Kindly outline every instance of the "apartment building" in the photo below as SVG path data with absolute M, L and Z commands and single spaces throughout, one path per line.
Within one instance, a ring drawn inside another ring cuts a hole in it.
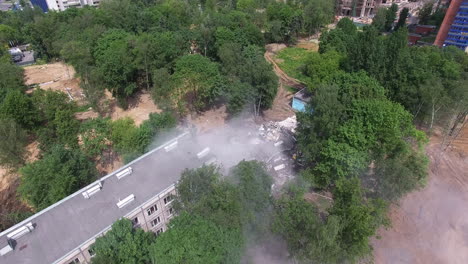
M 434 44 L 440 46 L 454 46 L 468 52 L 468 0 L 452 0 L 449 7 L 446 12 L 446 14 L 440 28 Z
M 158 234 L 166 230 L 168 222 L 173 215 L 172 203 L 175 192 L 175 184 L 185 168 L 196 168 L 215 160 L 215 156 L 207 146 L 203 147 L 193 140 L 189 133 L 185 133 L 144 155 L 120 169 L 104 177 L 10 228 L 0 234 L 0 264 L 48 264 L 52 263 L 63 264 L 89 263 L 94 254 L 91 248 L 96 239 L 106 233 L 114 222 L 123 217 L 130 219 L 135 227 L 154 232 Z
M 340 14 L 339 15 L 345 16 L 364 17 L 368 16 L 373 15 L 376 11 L 379 5 L 381 4 L 382 0 L 340 0 L 339 5 Z
M 60 11 L 64 11 L 68 8 L 75 7 L 82 7 L 87 5 L 91 6 L 95 6 L 99 5 L 100 1 L 101 0 L 35 0 L 38 1 L 45 1 L 48 8 L 48 10 Z

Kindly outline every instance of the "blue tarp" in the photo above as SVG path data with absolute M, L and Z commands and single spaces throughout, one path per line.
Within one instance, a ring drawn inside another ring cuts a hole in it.
M 292 108 L 297 111 L 304 112 L 305 112 L 306 102 L 303 101 L 297 98 L 294 98 L 293 96 L 292 104 Z

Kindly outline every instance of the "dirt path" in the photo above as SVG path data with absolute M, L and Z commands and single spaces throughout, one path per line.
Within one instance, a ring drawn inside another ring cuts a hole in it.
M 283 84 L 284 83 L 280 83 L 277 94 L 274 100 L 271 108 L 263 112 L 263 122 L 272 121 L 281 121 L 291 116 L 295 115 L 295 113 L 291 106 L 291 101 L 294 94 L 286 90 Z
M 285 44 L 269 44 L 267 45 L 266 46 L 266 51 L 264 55 L 265 59 L 270 62 L 273 66 L 276 74 L 279 78 L 280 83 L 287 86 L 293 87 L 299 90 L 300 90 L 306 87 L 305 85 L 298 80 L 289 76 L 278 66 L 273 57 L 279 51 L 287 47 L 286 46 Z
M 373 240 L 375 262 L 379 264 L 409 263 L 414 264 L 438 263 L 457 264 L 468 264 L 468 152 L 460 152 L 455 149 L 442 152 L 439 145 L 440 137 L 433 136 L 427 149 L 430 160 L 429 181 L 424 189 L 411 193 L 402 199 L 398 206 L 392 206 L 390 213 L 392 226 L 389 230 L 380 229 L 381 240 Z M 460 140 L 461 144 L 466 144 L 468 133 L 465 133 Z

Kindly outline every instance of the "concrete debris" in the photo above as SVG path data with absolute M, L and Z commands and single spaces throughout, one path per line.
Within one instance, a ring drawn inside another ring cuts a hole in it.
M 205 148 L 200 152 L 197 154 L 198 159 L 202 159 L 204 157 L 209 154 L 210 150 L 210 149 L 211 148 L 207 147 Z
M 285 168 L 285 165 L 284 164 L 280 164 L 280 165 L 274 167 L 275 172 L 276 171 L 281 170 Z
M 297 124 L 297 122 L 296 115 L 289 117 L 283 121 L 277 122 L 278 126 L 291 132 L 294 133 L 296 132 Z
M 296 131 L 297 123 L 296 116 L 294 115 L 282 121 L 277 122 L 273 122 L 271 121 L 267 123 L 260 126 L 259 131 L 260 136 L 264 138 L 265 140 L 270 141 L 276 142 L 274 146 L 278 146 L 283 143 L 282 141 L 278 141 L 280 138 L 282 133 L 284 132 L 288 132 L 294 134 Z
M 273 146 L 277 147 L 283 144 L 283 141 L 279 141 L 273 144 L 275 145 Z
M 216 163 L 217 161 L 218 160 L 214 157 L 210 159 L 203 164 L 207 165 L 211 165 Z

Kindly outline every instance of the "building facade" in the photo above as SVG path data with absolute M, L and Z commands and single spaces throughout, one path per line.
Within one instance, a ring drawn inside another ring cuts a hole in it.
M 101 0 L 45 0 L 48 8 L 48 10 L 59 11 L 63 11 L 67 9 L 67 8 L 76 7 L 82 7 L 87 5 L 91 6 L 95 6 L 99 5 L 100 1 Z
M 373 14 L 377 11 L 378 6 L 382 3 L 382 0 L 340 0 L 339 5 L 340 14 L 339 15 L 345 16 L 364 17 L 369 16 Z
M 454 46 L 468 52 L 468 0 L 452 0 L 440 28 L 436 39 L 434 44 L 440 46 Z

